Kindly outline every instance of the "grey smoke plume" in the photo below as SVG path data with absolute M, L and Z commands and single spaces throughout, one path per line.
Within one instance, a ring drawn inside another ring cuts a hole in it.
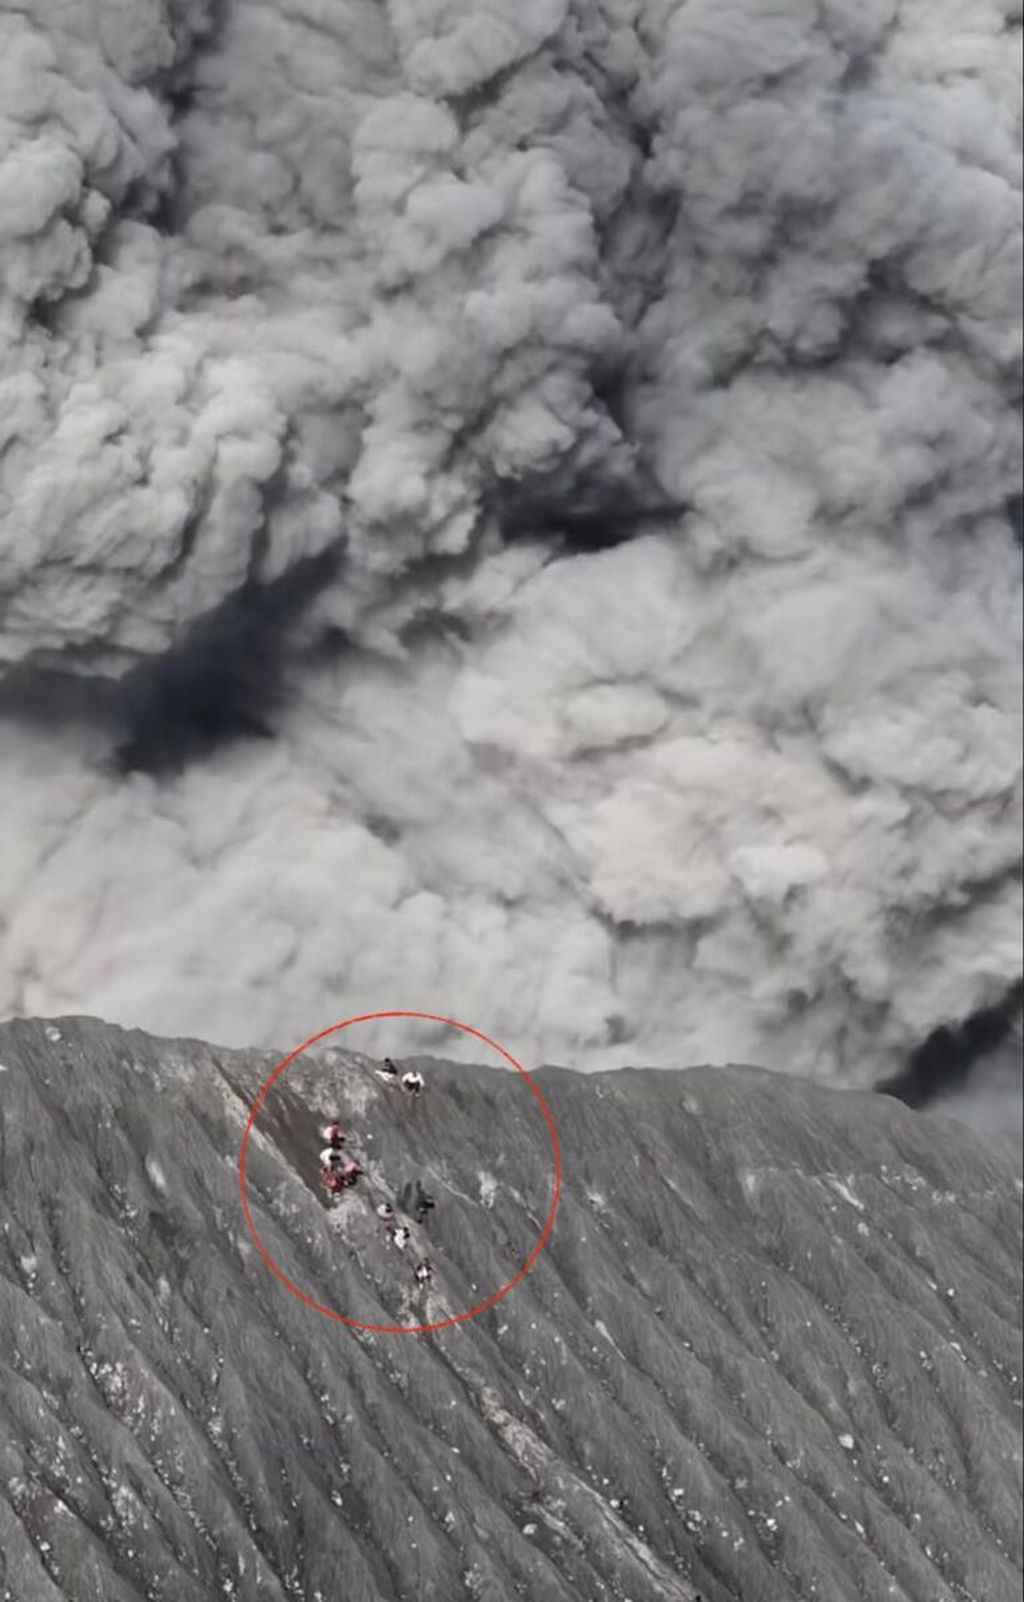
M 930 1036 L 1000 1002 L 1021 972 L 1020 815 L 1020 4 L 954 0 L 406 0 L 210 0 L 33 0 L 0 18 L 0 666 L 4 753 L 0 1007 L 12 1013 L 94 1012 L 168 1033 L 284 1046 L 349 1012 L 391 1007 L 437 1009 L 479 1024 L 522 1056 L 590 1066 L 739 1059 L 860 1083 L 891 1073 Z

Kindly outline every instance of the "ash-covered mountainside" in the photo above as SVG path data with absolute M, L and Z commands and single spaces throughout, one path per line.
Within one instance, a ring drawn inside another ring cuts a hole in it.
M 0 1027 L 2 1146 L 0 1280 L 0 1594 L 5 1602 L 207 1602 L 216 1597 L 272 1602 L 506 1602 L 790 1602 L 1011 1602 L 1020 1583 L 1020 1188 L 1015 1161 L 957 1125 L 919 1116 L 894 1101 L 738 1067 L 583 1075 L 546 1067 L 535 1074 L 557 1120 L 566 1169 L 554 1235 L 522 1284 L 474 1321 L 426 1334 L 368 1334 L 314 1312 L 272 1275 L 249 1235 L 239 1200 L 238 1156 L 249 1105 L 275 1059 L 66 1019 Z M 370 1058 L 320 1047 L 300 1058 L 270 1093 L 248 1153 L 248 1194 L 258 1232 L 285 1272 L 316 1301 L 368 1323 L 435 1322 L 486 1297 L 514 1274 L 536 1241 L 552 1199 L 551 1139 L 530 1089 L 515 1074 L 418 1058 L 428 1089 L 418 1101 L 382 1083 Z M 332 1208 L 317 1188 L 317 1125 L 337 1108 L 365 1177 Z M 418 1179 L 437 1202 L 404 1254 L 390 1245 L 373 1209 Z M 415 1285 L 412 1261 L 427 1252 L 436 1268 L 430 1287 Z

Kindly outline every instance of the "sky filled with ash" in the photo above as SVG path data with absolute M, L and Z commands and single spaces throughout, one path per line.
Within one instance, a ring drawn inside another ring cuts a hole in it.
M 1021 974 L 1020 5 L 1001 0 L 94 0 L 32 0 L 0 17 L 0 1012 L 87 1012 L 173 1034 L 285 1047 L 349 1013 L 391 1007 L 445 1011 L 487 1030 L 527 1062 L 682 1064 L 733 1059 L 861 1084 L 895 1071 L 932 1036 L 1002 1004 Z

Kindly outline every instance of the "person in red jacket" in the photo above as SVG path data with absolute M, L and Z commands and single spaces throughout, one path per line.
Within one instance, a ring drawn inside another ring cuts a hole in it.
M 361 1176 L 363 1172 L 360 1165 L 354 1160 L 349 1160 L 343 1164 L 335 1166 L 326 1166 L 321 1169 L 321 1183 L 329 1195 L 338 1195 L 345 1189 L 353 1187 Z
M 324 1168 L 321 1172 L 321 1182 L 329 1196 L 338 1195 L 347 1186 L 340 1169 L 332 1168 Z

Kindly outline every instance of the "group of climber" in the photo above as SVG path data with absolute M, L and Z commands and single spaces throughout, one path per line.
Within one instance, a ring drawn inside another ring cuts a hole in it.
M 340 1122 L 335 1118 L 323 1128 L 322 1137 L 326 1143 L 320 1154 L 321 1181 L 328 1194 L 335 1195 L 355 1185 L 362 1174 L 361 1166 L 353 1159 L 347 1158 L 343 1149 L 345 1136 Z M 423 1075 L 411 1070 L 401 1074 L 392 1059 L 386 1057 L 378 1074 L 386 1081 L 398 1085 L 409 1095 L 417 1097 L 424 1091 Z
M 356 1185 L 363 1172 L 361 1166 L 344 1152 L 345 1135 L 339 1119 L 332 1119 L 320 1132 L 325 1144 L 320 1153 L 321 1182 L 330 1197 Z M 390 1203 L 384 1202 L 377 1207 L 377 1216 L 386 1227 L 390 1241 L 399 1250 L 404 1251 L 413 1238 L 408 1226 L 398 1222 L 395 1211 Z M 417 1180 L 415 1186 L 405 1186 L 400 1201 L 404 1209 L 409 1212 L 422 1224 L 435 1204 Z M 398 1068 L 390 1058 L 385 1058 L 383 1068 L 378 1071 L 386 1081 L 400 1085 L 405 1092 L 418 1097 L 424 1089 L 424 1079 L 418 1072 L 408 1071 L 400 1075 Z M 414 1275 L 418 1283 L 427 1283 L 432 1279 L 433 1269 L 428 1259 L 424 1258 L 414 1266 Z
M 412 1240 L 412 1232 L 406 1224 L 398 1222 L 394 1209 L 390 1203 L 384 1202 L 377 1207 L 377 1216 L 387 1230 L 391 1244 L 403 1253 Z M 425 1283 L 431 1280 L 433 1273 L 433 1267 L 428 1258 L 423 1258 L 414 1266 L 414 1275 L 418 1283 Z M 419 1221 L 423 1222 L 426 1215 L 425 1210 L 419 1217 Z M 428 1208 L 433 1208 L 434 1202 L 430 1199 L 427 1204 Z
M 400 1085 L 403 1090 L 412 1095 L 417 1096 L 423 1092 L 424 1082 L 422 1075 L 410 1069 L 401 1075 L 397 1066 L 392 1059 L 384 1057 L 382 1068 L 378 1070 L 378 1074 L 385 1082 L 395 1085 Z
M 347 1158 L 343 1149 L 345 1136 L 338 1120 L 332 1120 L 320 1133 L 326 1143 L 320 1154 L 321 1180 L 324 1187 L 331 1196 L 355 1185 L 362 1173 L 360 1165 L 353 1159 Z

